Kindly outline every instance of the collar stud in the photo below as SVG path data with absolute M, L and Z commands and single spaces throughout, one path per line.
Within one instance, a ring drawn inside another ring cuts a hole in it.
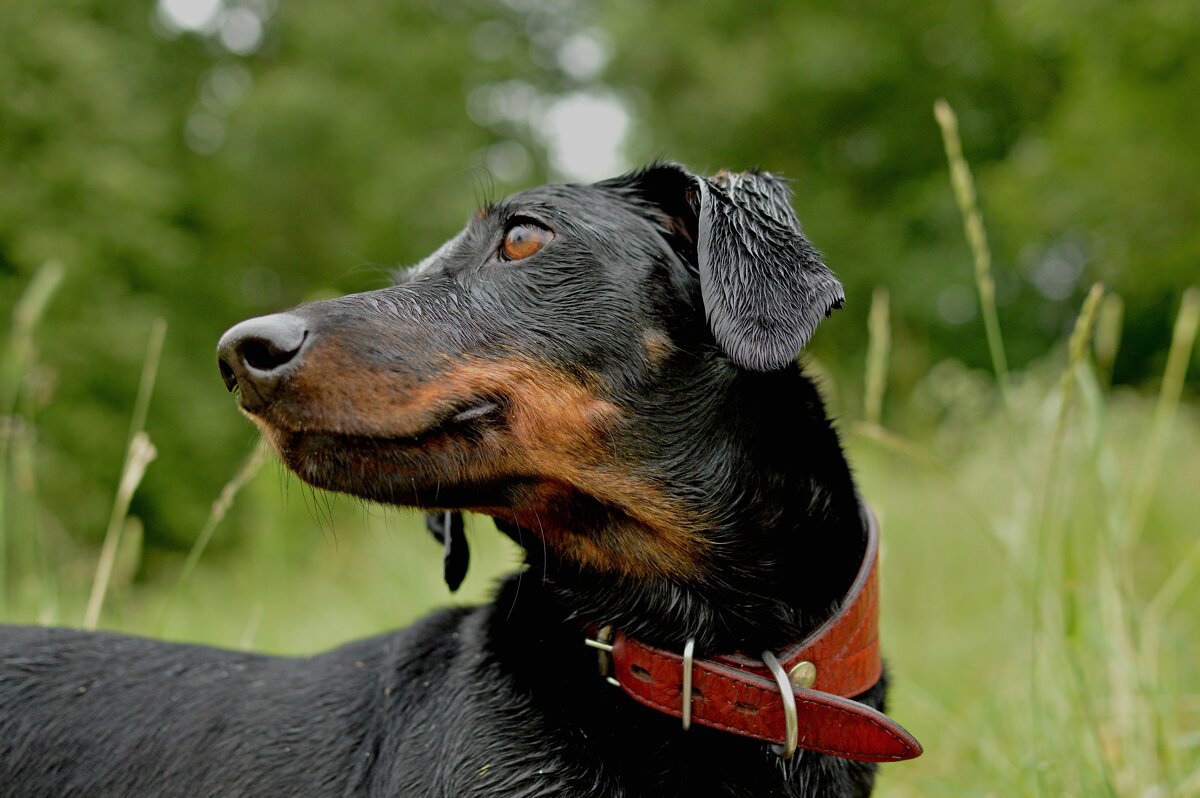
M 813 663 L 807 660 L 802 660 L 792 667 L 788 674 L 788 680 L 793 688 L 798 689 L 807 689 L 812 687 L 816 680 L 817 674 L 817 668 Z

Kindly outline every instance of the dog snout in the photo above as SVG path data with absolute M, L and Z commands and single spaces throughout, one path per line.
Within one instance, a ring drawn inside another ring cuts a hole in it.
M 301 359 L 301 354 L 311 337 L 308 323 L 296 314 L 282 313 L 247 320 L 232 327 L 223 335 L 218 344 L 218 366 L 228 390 L 240 389 L 242 406 L 252 411 L 268 404 L 276 387 L 284 376 L 296 368 Z

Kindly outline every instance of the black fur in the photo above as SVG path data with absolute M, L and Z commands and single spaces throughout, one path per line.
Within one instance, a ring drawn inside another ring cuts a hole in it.
M 434 614 L 413 627 L 308 658 L 279 658 L 77 631 L 9 628 L 0 631 L 0 793 L 11 796 L 472 796 L 867 796 L 875 766 L 802 751 L 784 763 L 765 744 L 697 727 L 683 733 L 678 721 L 643 708 L 598 677 L 595 652 L 582 646 L 585 626 L 610 623 L 656 645 L 678 648 L 694 635 L 698 653 L 781 648 L 827 618 L 853 578 L 866 541 L 854 483 L 817 391 L 793 361 L 821 318 L 841 303 L 841 288 L 800 232 L 779 179 L 763 173 L 697 178 L 675 164 L 662 165 L 590 186 L 547 186 L 520 193 L 481 213 L 457 238 L 390 288 L 311 305 L 237 326 L 221 341 L 222 373 L 294 471 L 315 485 L 385 502 L 442 510 L 487 511 L 529 554 L 526 572 L 506 579 L 489 605 Z M 550 408 L 580 406 L 581 425 L 603 410 L 587 448 L 550 448 L 545 464 L 511 455 L 528 441 L 525 392 L 552 392 Z M 527 259 L 505 261 L 500 242 L 521 223 L 553 232 L 553 240 Z M 660 544 L 678 529 L 687 565 L 662 558 Z M 534 368 L 546 381 L 494 376 L 515 365 Z M 442 386 L 486 384 L 491 388 L 447 396 Z M 883 682 L 859 699 L 881 709 Z M 405 408 L 384 419 L 375 410 L 383 403 Z

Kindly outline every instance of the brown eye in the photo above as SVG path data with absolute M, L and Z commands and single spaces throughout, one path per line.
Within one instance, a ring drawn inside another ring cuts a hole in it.
M 518 260 L 526 258 L 534 254 L 554 238 L 554 234 L 550 231 L 535 224 L 523 223 L 515 225 L 508 230 L 505 236 L 502 248 L 503 256 L 508 260 Z

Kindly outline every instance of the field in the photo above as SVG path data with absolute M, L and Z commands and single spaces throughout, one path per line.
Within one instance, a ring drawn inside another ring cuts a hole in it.
M 892 345 L 886 290 L 876 290 L 871 310 L 866 374 L 860 379 L 810 358 L 863 490 L 883 526 L 884 642 L 893 677 L 891 711 L 926 747 L 922 759 L 883 767 L 880 796 L 1127 796 L 1145 798 L 1200 795 L 1200 527 L 1200 406 L 1181 401 L 1200 316 L 1200 288 L 1182 292 L 1164 373 L 1152 389 L 1112 388 L 1108 379 L 1121 341 L 1121 298 L 1094 285 L 1067 340 L 1020 373 L 1009 373 L 992 296 L 989 251 L 949 109 L 938 108 L 974 266 L 993 372 L 972 371 L 951 358 L 936 364 L 904 401 L 886 397 Z M 122 474 L 101 550 L 74 544 L 41 503 L 34 464 L 40 453 L 29 397 L 37 383 L 36 341 L 41 315 L 63 277 L 61 264 L 49 263 L 39 271 L 16 307 L 4 367 L 5 434 L 0 439 L 0 573 L 15 576 L 0 588 L 0 618 L 8 622 L 78 625 L 285 654 L 304 654 L 402 625 L 441 604 L 485 600 L 496 577 L 519 567 L 519 552 L 482 517 L 468 520 L 473 566 L 462 589 L 452 597 L 441 582 L 440 552 L 418 515 L 313 492 L 284 471 L 247 428 L 247 451 L 185 557 L 144 549 L 142 522 L 128 512 L 132 495 L 157 454 L 144 429 L 166 329 L 158 324 L 151 333 Z M 236 539 L 223 555 L 206 553 L 216 535 Z M 234 501 L 244 509 L 237 524 L 222 524 Z
M 1200 474 L 1200 411 L 1177 402 L 1200 307 L 1196 291 L 1186 294 L 1167 371 L 1158 395 L 1106 387 L 1103 367 L 1114 339 L 1096 291 L 1072 340 L 1024 373 L 1007 375 L 1002 391 L 993 377 L 946 360 L 931 371 L 904 406 L 889 406 L 884 396 L 888 344 L 883 293 L 877 296 L 871 362 L 864 397 L 846 395 L 821 362 L 809 365 L 822 379 L 861 484 L 883 523 L 884 640 L 894 678 L 892 711 L 927 747 L 924 758 L 883 768 L 881 796 L 1184 796 L 1200 794 L 1200 583 L 1200 542 L 1195 515 Z M 6 591 L 2 617 L 9 621 L 76 625 L 99 618 L 99 627 L 298 655 L 407 623 L 433 606 L 484 599 L 495 577 L 516 567 L 518 554 L 484 517 L 470 519 L 473 567 L 460 594 L 451 597 L 440 580 L 440 555 L 418 515 L 313 493 L 254 445 L 216 507 L 189 558 L 142 560 L 140 524 L 116 502 L 108 555 L 75 547 L 19 510 L 37 505 L 29 462 L 37 453 L 33 435 L 10 435 L 5 462 L 11 465 L 13 516 L 25 521 L 4 529 L 4 553 L 20 576 Z M 124 489 L 133 490 L 146 440 L 138 424 L 137 409 Z M 17 329 L 35 322 L 39 292 L 54 280 L 51 272 L 18 307 Z M 211 535 L 240 537 L 232 555 L 204 556 Z M 249 521 L 232 528 L 220 523 L 232 501 L 250 508 Z M 1097 338 L 1090 334 L 1095 315 L 1101 316 Z M 97 571 L 107 584 L 97 593 Z

